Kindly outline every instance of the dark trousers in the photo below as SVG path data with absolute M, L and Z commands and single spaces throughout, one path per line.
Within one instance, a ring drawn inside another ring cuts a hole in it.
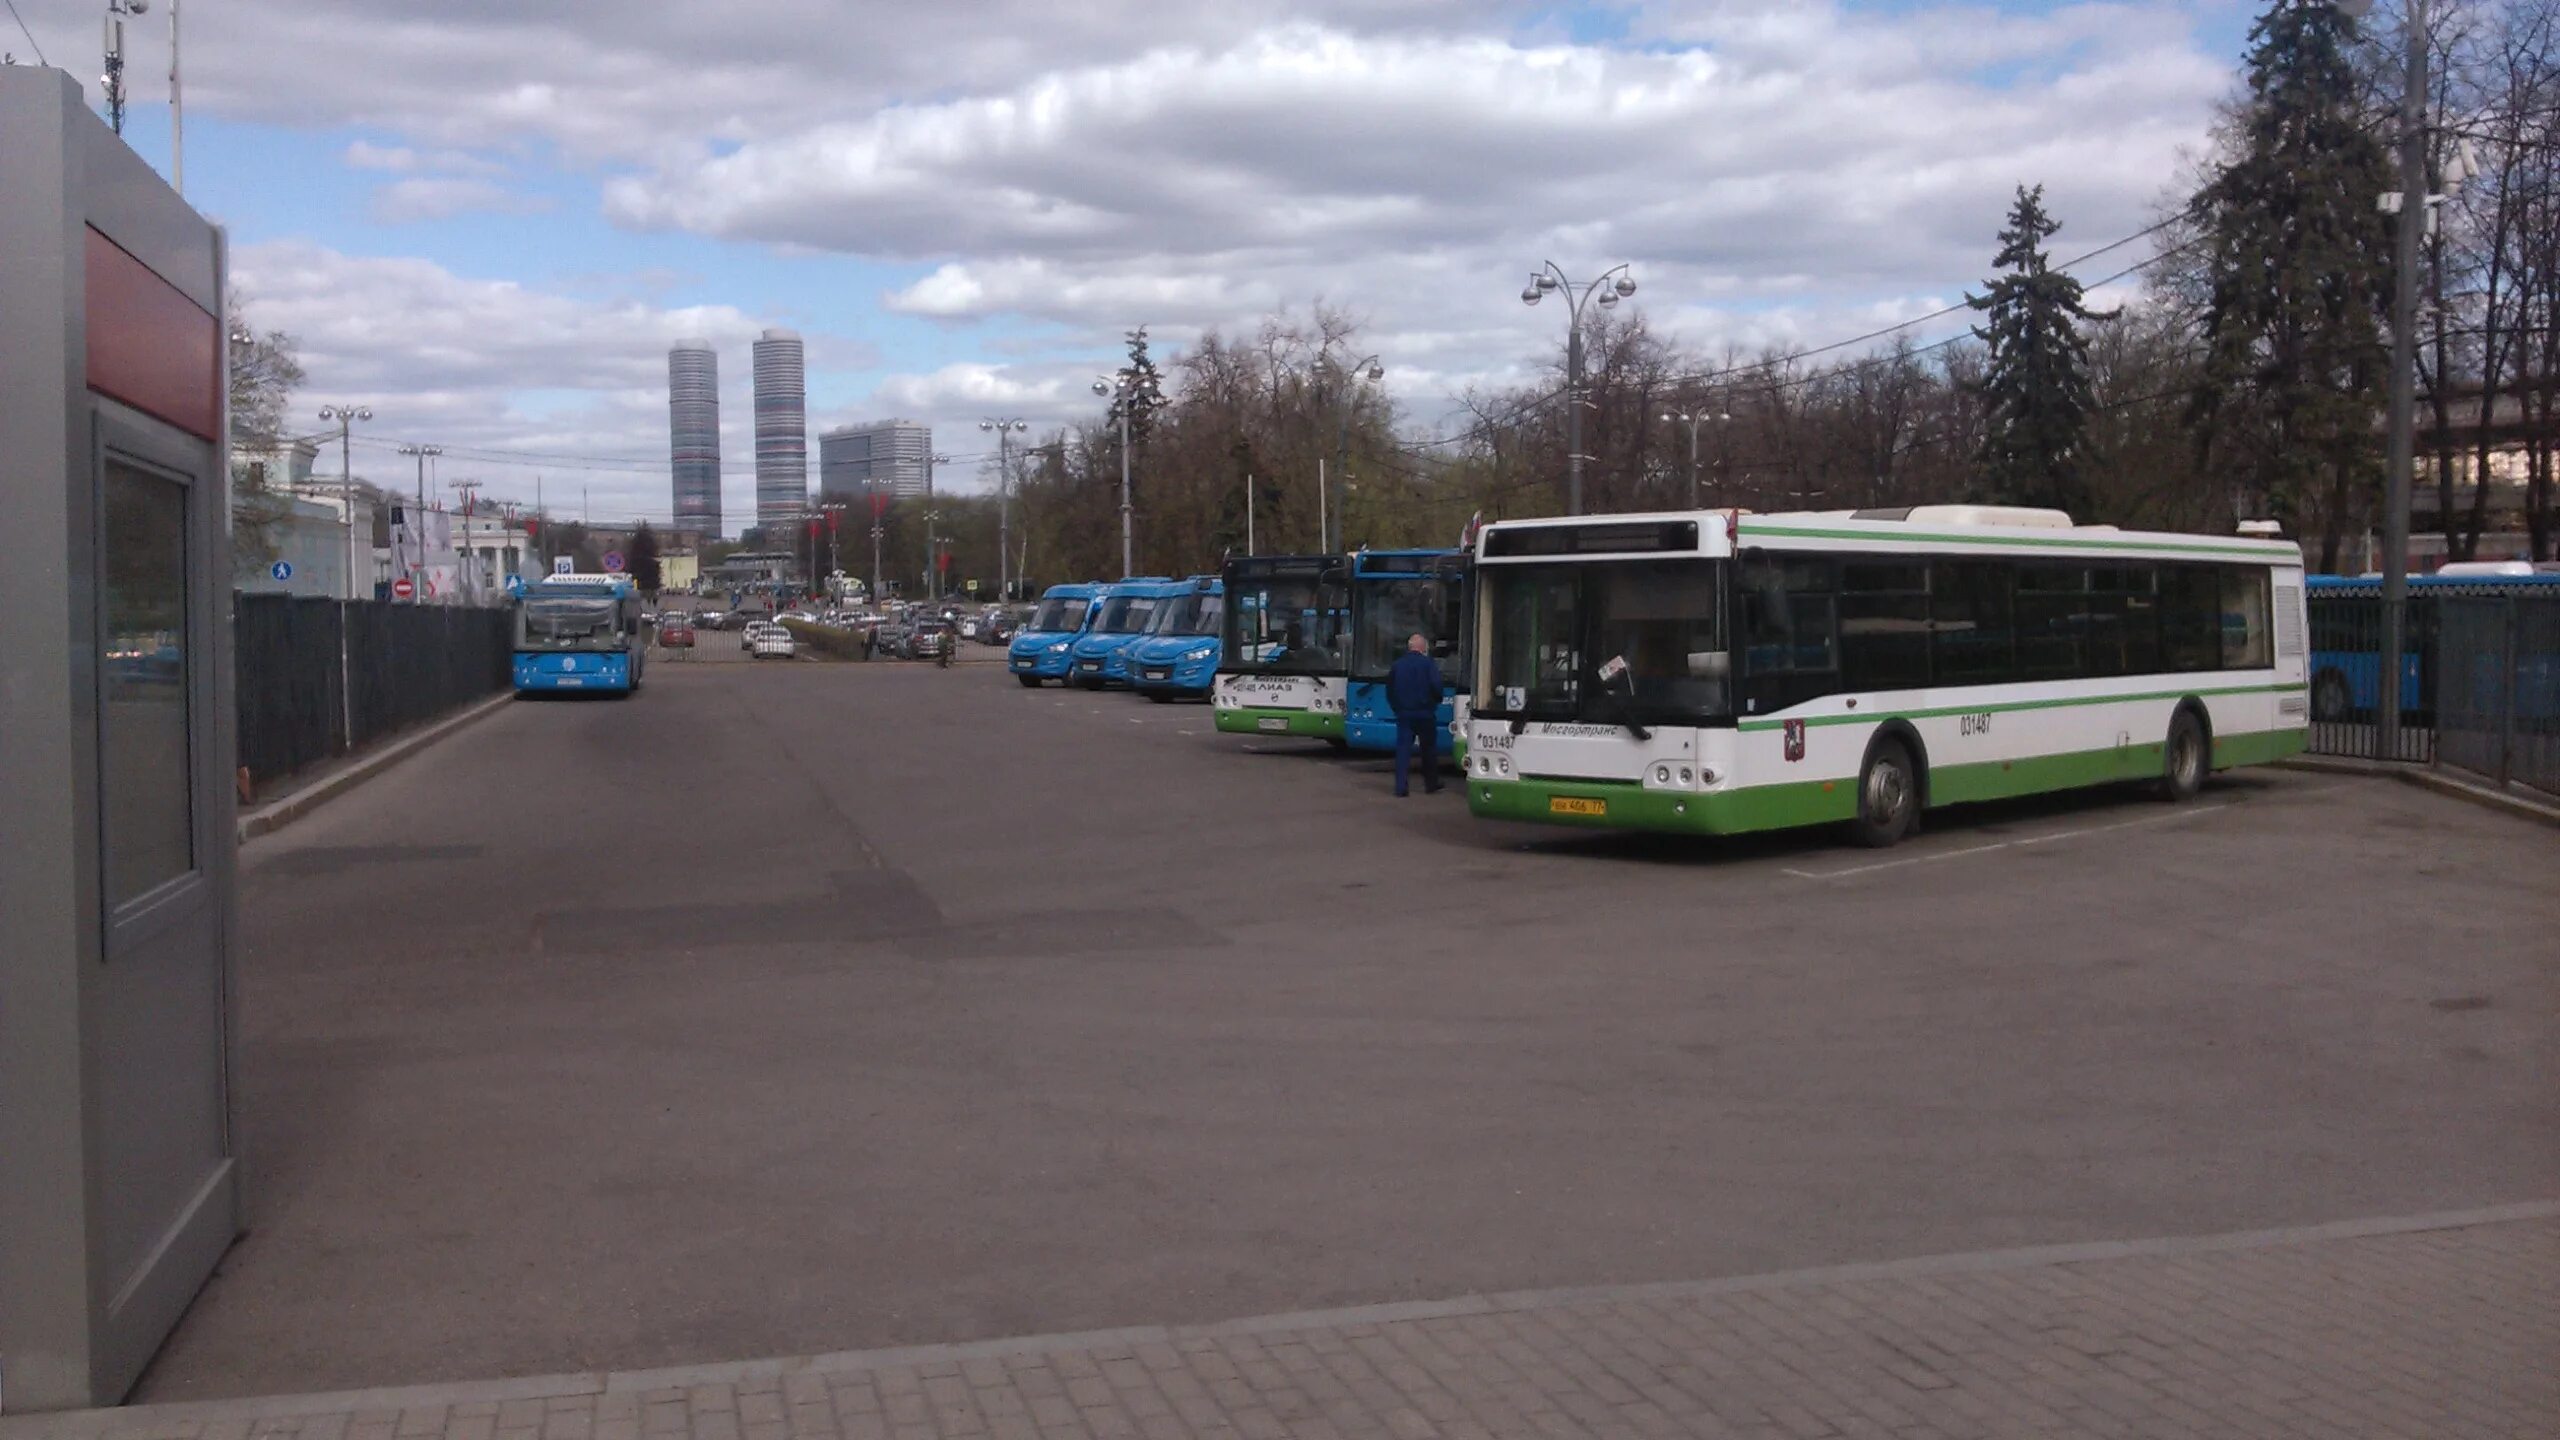
M 1408 777 L 1410 765 L 1418 748 L 1421 760 L 1421 771 L 1426 791 L 1436 791 L 1442 788 L 1436 763 L 1439 729 L 1435 715 L 1427 713 L 1417 716 L 1399 714 L 1396 718 L 1397 734 L 1395 757 L 1395 794 L 1403 796 L 1409 793 Z

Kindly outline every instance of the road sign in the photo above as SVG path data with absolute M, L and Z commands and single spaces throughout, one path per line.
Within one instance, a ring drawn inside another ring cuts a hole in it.
M 968 593 L 975 594 L 979 589 L 979 582 L 975 579 L 970 579 L 965 582 L 965 587 Z
M 278 560 L 271 564 L 270 569 L 271 578 L 279 582 L 289 581 L 293 573 L 293 567 L 288 561 Z
M 526 592 L 527 588 L 524 578 L 517 574 L 510 574 L 505 577 L 505 589 L 510 596 L 516 598 L 522 598 Z
M 403 577 L 393 581 L 391 591 L 393 598 L 397 600 L 409 600 L 414 598 L 416 591 L 415 583 L 408 578 Z
M 574 557 L 568 556 L 562 556 L 553 558 L 552 567 L 552 573 L 556 575 L 566 575 L 574 573 Z
M 602 569 L 608 573 L 621 573 L 624 568 L 624 558 L 619 551 L 607 551 L 602 558 Z

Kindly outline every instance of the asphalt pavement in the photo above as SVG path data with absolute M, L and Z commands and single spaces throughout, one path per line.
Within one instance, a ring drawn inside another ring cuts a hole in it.
M 2188 808 L 2114 792 L 1936 815 L 1918 840 L 1879 855 L 1812 834 L 1708 845 L 1480 824 L 1456 794 L 1393 800 L 1384 762 L 1213 732 L 1205 708 L 1017 686 L 990 666 L 670 663 L 632 700 L 519 703 L 245 852 L 240 1080 L 252 1226 L 144 1382 L 161 1399 L 659 1365 L 1229 1317 L 1527 1288 L 1698 1279 L 1948 1252 L 2303 1224 L 2560 1197 L 2560 917 L 2554 832 L 2399 785 L 2270 770 L 2220 782 Z

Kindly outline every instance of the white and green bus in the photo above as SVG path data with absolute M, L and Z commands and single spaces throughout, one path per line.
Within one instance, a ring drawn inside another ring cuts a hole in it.
M 2176 800 L 2193 795 L 2211 771 L 2301 752 L 2307 728 L 2304 586 L 2299 546 L 2280 540 L 2132 532 L 2076 524 L 2059 511 L 1953 506 L 1763 515 L 1729 511 L 1496 522 L 1478 535 L 1475 657 L 1466 769 L 1470 809 L 1479 817 L 1712 835 L 1839 822 L 1864 844 L 1888 846 L 1912 830 L 1924 808 L 2118 781 L 2155 780 Z

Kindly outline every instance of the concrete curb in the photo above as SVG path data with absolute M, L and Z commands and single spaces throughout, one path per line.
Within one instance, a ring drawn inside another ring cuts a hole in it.
M 2408 770 L 2399 772 L 2402 781 L 2509 815 L 2554 827 L 2560 827 L 2560 807 L 2450 776 L 2434 770 Z
M 2369 760 L 2347 757 L 2301 755 L 2278 762 L 2281 767 L 2319 773 L 2387 776 L 2449 797 L 2461 799 L 2507 815 L 2560 828 L 2560 807 L 2457 777 L 2432 766 Z
M 278 830 L 313 809 L 371 779 L 410 756 L 512 702 L 512 693 L 502 692 L 353 760 L 350 764 L 281 799 L 237 818 L 236 837 L 241 842 Z
M 0 1419 L 0 1439 L 94 1435 L 105 1431 L 354 1412 L 392 1412 L 468 1404 L 635 1393 L 803 1374 L 824 1374 L 1143 1344 L 1175 1344 L 1202 1338 L 1269 1335 L 1318 1328 L 1370 1325 L 1631 1301 L 1667 1300 L 1802 1287 L 2316 1244 L 2434 1231 L 2560 1219 L 2560 1199 L 2461 1210 L 2183 1237 L 2072 1243 L 1845 1264 L 1706 1280 L 1607 1285 L 1466 1295 L 1444 1300 L 1398 1302 L 1181 1325 L 1158 1325 L 621 1371 L 580 1372 L 504 1379 L 36 1414 Z

